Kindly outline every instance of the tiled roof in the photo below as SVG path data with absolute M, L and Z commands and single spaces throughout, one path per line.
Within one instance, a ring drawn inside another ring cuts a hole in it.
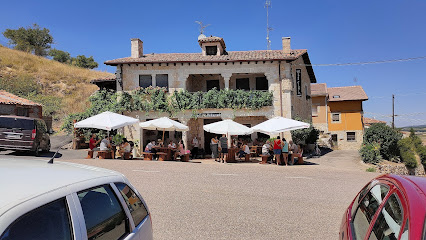
M 387 123 L 384 121 L 378 120 L 370 118 L 368 118 L 364 117 L 364 121 L 363 119 L 364 124 L 371 124 L 369 125 L 376 123 Z
M 210 36 L 212 37 L 207 37 L 199 39 L 198 41 L 201 47 L 202 42 L 203 43 L 216 42 L 220 42 L 221 46 L 222 44 L 223 49 L 226 49 L 226 46 L 224 41 L 223 38 L 214 36 Z
M 311 86 L 311 96 L 326 96 L 327 94 L 327 88 L 326 83 L 312 83 Z
M 42 105 L 26 99 L 22 98 L 10 93 L 3 90 L 0 90 L 0 103 L 5 104 L 15 105 L 16 104 L 21 105 L 38 106 L 42 106 Z
M 289 53 L 285 53 L 281 50 L 268 50 L 246 51 L 231 51 L 226 55 L 213 55 L 203 56 L 202 53 L 173 53 L 147 54 L 140 58 L 133 58 L 129 57 L 110 60 L 106 61 L 105 64 L 110 65 L 126 64 L 135 63 L 164 63 L 203 62 L 229 62 L 252 61 L 260 61 L 283 60 L 294 60 L 306 53 L 307 53 L 307 49 L 301 49 L 299 50 L 293 50 Z
M 364 101 L 369 99 L 361 86 L 348 86 L 346 87 L 339 87 L 327 88 L 327 92 L 329 96 L 328 102 L 339 101 L 360 100 Z

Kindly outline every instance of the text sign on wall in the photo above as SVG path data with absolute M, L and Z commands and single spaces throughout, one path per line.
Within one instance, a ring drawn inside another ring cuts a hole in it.
M 217 117 L 221 117 L 221 113 L 198 113 L 197 116 L 199 118 L 206 118 Z
M 296 69 L 296 92 L 297 96 L 301 96 L 302 94 L 301 78 L 301 69 Z

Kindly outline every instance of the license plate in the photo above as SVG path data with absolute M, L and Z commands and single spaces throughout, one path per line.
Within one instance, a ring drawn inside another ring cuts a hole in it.
M 21 139 L 22 137 L 22 135 L 20 134 L 7 134 L 6 137 L 8 139 Z

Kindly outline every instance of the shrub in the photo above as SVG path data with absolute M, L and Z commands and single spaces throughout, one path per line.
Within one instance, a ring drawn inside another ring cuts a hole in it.
M 310 123 L 310 127 L 308 128 L 295 130 L 291 131 L 293 142 L 297 143 L 314 144 L 318 140 L 319 136 L 319 130 L 315 128 L 314 128 L 312 123 L 306 120 L 301 120 L 300 118 L 296 117 L 295 120 L 300 121 L 307 122 L 305 123 Z
M 382 160 L 380 152 L 380 145 L 377 143 L 365 143 L 367 144 L 363 144 L 363 145 L 359 151 L 360 154 L 362 159 L 365 163 L 370 163 L 374 164 L 378 163 Z
M 371 168 L 367 168 L 366 171 L 369 172 L 376 172 L 376 169 L 373 167 L 369 167 Z
M 122 143 L 124 138 L 124 135 L 120 134 L 115 134 L 112 140 L 116 145 L 117 143 L 117 145 Z
M 405 138 L 398 141 L 398 147 L 400 152 L 400 156 L 402 161 L 406 166 L 407 167 L 412 168 L 416 168 L 417 166 L 417 162 L 414 153 L 413 144 L 410 138 Z
M 391 160 L 399 155 L 398 148 L 398 141 L 402 138 L 402 134 L 383 123 L 377 123 L 379 124 L 374 124 L 369 128 L 365 131 L 364 138 L 364 144 L 373 143 L 380 143 L 380 153 L 383 159 Z
M 426 168 L 426 146 L 422 146 L 417 149 L 416 150 L 416 151 L 420 158 L 423 166 Z

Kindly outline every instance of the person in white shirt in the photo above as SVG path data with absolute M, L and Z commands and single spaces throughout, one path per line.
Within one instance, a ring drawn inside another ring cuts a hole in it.
M 242 146 L 241 147 L 240 151 L 238 152 L 239 158 L 241 158 L 248 154 L 250 154 L 250 150 L 248 146 L 246 141 L 244 141 Z
M 176 149 L 176 144 L 171 140 L 168 146 L 170 148 Z
M 106 137 L 101 141 L 100 146 L 100 151 L 111 151 L 112 155 L 113 160 L 115 157 L 115 153 L 111 150 L 113 149 L 111 144 L 112 138 L 112 136 L 108 136 L 110 137 Z
M 198 154 L 199 144 L 199 140 L 198 142 L 197 136 L 194 136 L 193 140 L 192 141 L 192 147 L 193 145 L 192 154 L 193 158 L 197 158 L 196 157 Z
M 145 149 L 145 153 L 146 152 L 150 153 L 152 151 L 152 147 L 155 146 L 155 141 L 154 140 L 150 142 L 149 142 L 146 147 Z

